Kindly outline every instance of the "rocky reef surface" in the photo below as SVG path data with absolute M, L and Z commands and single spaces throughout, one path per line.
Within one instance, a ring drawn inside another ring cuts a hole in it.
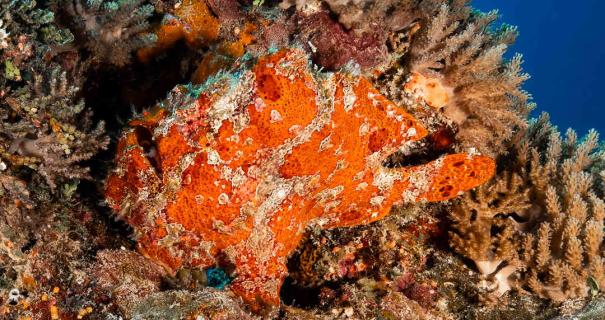
M 147 0 L 0 0 L 0 319 L 605 319 L 605 255 L 603 251 L 605 208 L 605 156 L 596 131 L 579 138 L 571 128 L 562 135 L 545 113 L 534 120 L 528 115 L 536 107 L 521 86 L 529 76 L 521 70 L 522 56 L 503 57 L 518 31 L 510 25 L 495 25 L 496 12 L 480 13 L 467 0 Z

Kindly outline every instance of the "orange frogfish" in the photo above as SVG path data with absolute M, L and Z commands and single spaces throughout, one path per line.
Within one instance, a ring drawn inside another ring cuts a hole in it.
M 449 154 L 423 165 L 399 168 L 387 168 L 382 164 L 389 155 L 426 136 L 428 132 L 415 118 L 387 99 L 364 78 L 344 72 L 330 73 L 314 71 L 304 53 L 297 50 L 283 50 L 258 59 L 252 66 L 218 74 L 200 88 L 178 86 L 156 110 L 132 121 L 118 144 L 116 169 L 107 179 L 106 196 L 108 204 L 133 227 L 140 252 L 173 272 L 182 267 L 229 266 L 234 279 L 228 288 L 243 298 L 255 310 L 280 304 L 279 291 L 287 272 L 286 263 L 288 257 L 297 247 L 307 227 L 332 228 L 367 224 L 387 216 L 393 205 L 405 202 L 438 201 L 449 199 L 485 182 L 494 175 L 495 163 L 490 157 L 472 154 Z

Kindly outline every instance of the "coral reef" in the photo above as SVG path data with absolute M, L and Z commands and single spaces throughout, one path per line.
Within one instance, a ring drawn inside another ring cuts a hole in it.
M 525 160 L 531 167 L 532 182 L 536 198 L 531 214 L 540 217 L 542 221 L 535 228 L 537 233 L 526 235 L 522 259 L 527 272 L 527 284 L 532 291 L 541 296 L 560 302 L 569 298 L 585 297 L 593 290 L 597 290 L 605 284 L 603 276 L 604 261 L 601 247 L 603 239 L 603 221 L 605 213 L 605 205 L 601 187 L 602 183 L 604 159 L 602 150 L 598 149 L 598 134 L 592 130 L 579 144 L 574 130 L 568 130 L 564 141 L 555 132 L 550 132 L 538 122 L 528 138 L 531 158 Z M 547 151 L 538 151 L 539 146 L 531 144 L 548 138 Z M 542 136 L 548 132 L 548 137 Z M 520 151 L 525 151 L 525 146 Z
M 494 12 L 485 14 L 471 11 L 464 1 L 454 1 L 449 4 L 428 1 L 418 9 L 415 31 L 409 39 L 409 46 L 394 69 L 378 79 L 390 99 L 412 107 L 418 99 L 435 109 L 441 110 L 443 115 L 458 127 L 457 139 L 462 148 L 475 148 L 484 153 L 492 156 L 499 153 L 516 130 L 524 126 L 526 114 L 534 107 L 529 101 L 530 96 L 519 87 L 529 77 L 520 70 L 521 56 L 517 55 L 511 61 L 505 62 L 503 56 L 508 44 L 512 43 L 516 35 L 516 29 L 505 25 L 498 29 L 489 26 L 497 18 Z
M 92 114 L 79 95 L 83 75 L 81 69 L 70 63 L 46 63 L 43 58 L 49 47 L 70 42 L 70 33 L 54 24 L 54 14 L 47 8 L 40 7 L 33 1 L 1 1 L 3 37 L 0 52 L 3 58 L 3 71 L 0 75 L 0 203 L 0 312 L 2 319 L 16 319 L 20 316 L 39 319 L 57 317 L 65 310 L 76 313 L 90 302 L 87 297 L 65 300 L 66 295 L 73 294 L 91 257 L 89 251 L 95 244 L 108 243 L 103 237 L 103 216 L 89 207 L 91 200 L 80 196 L 78 191 L 81 179 L 91 179 L 89 164 L 83 163 L 108 146 L 109 138 L 104 134 L 103 121 L 92 121 Z
M 93 126 L 90 110 L 86 110 L 83 101 L 77 97 L 82 74 L 80 69 L 74 67 L 64 71 L 56 64 L 41 64 L 41 57 L 47 47 L 69 39 L 65 32 L 52 24 L 54 15 L 51 11 L 35 8 L 35 1 L 13 2 L 2 2 L 2 10 L 5 14 L 7 33 L 6 45 L 2 48 L 5 70 L 2 78 L 3 88 L 1 93 L 0 110 L 0 133 L 0 156 L 4 173 L 9 172 L 14 176 L 16 171 L 25 165 L 44 177 L 51 189 L 55 189 L 57 179 L 77 179 L 88 178 L 88 168 L 79 164 L 90 158 L 99 151 L 107 147 L 109 140 L 104 136 L 103 121 Z
M 20 85 L 23 79 L 27 79 L 29 70 L 36 66 L 40 54 L 45 50 L 47 45 L 57 45 L 71 41 L 71 34 L 53 24 L 54 16 L 52 11 L 46 9 L 36 8 L 36 1 L 18 1 L 2 0 L 0 4 L 1 19 L 0 28 L 0 52 L 2 56 L 2 73 L 0 73 L 0 83 L 2 87 L 0 97 L 4 97 L 10 89 Z
M 88 168 L 79 166 L 80 162 L 88 159 L 100 150 L 106 148 L 109 142 L 108 137 L 104 136 L 104 124 L 100 121 L 93 129 L 91 121 L 91 113 L 85 111 L 84 101 L 79 101 L 75 98 L 78 88 L 70 85 L 67 80 L 67 74 L 57 69 L 52 69 L 49 75 L 40 75 L 34 74 L 34 79 L 26 86 L 14 91 L 5 101 L 6 105 L 0 111 L 1 124 L 0 129 L 4 137 L 0 138 L 0 156 L 11 166 L 28 166 L 43 176 L 50 187 L 54 190 L 57 178 L 80 179 L 89 178 Z
M 534 103 L 522 87 L 528 76 L 521 70 L 522 56 L 504 54 L 517 35 L 516 27 L 495 24 L 497 13 L 475 11 L 466 0 L 220 0 L 0 0 L 0 307 L 3 319 L 603 319 L 603 226 L 605 211 L 605 156 L 595 131 L 580 140 L 571 129 L 563 137 L 547 118 L 527 119 Z

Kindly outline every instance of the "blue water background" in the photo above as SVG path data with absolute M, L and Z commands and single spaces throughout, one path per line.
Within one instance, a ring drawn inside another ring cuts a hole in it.
M 526 82 L 525 89 L 531 93 L 538 105 L 534 115 L 542 111 L 550 113 L 552 121 L 563 131 L 570 127 L 576 129 L 580 134 L 584 134 L 591 128 L 596 128 L 605 139 L 605 14 L 605 0 L 581 0 L 575 1 L 551 0 L 472 0 L 472 6 L 483 11 L 498 9 L 501 16 L 500 21 L 518 26 L 520 34 L 515 45 L 510 48 L 507 57 L 516 52 L 522 53 L 525 61 L 524 68 L 533 77 Z

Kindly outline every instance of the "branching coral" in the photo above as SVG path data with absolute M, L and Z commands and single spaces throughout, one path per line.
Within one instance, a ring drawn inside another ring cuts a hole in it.
M 500 147 L 502 142 L 511 137 L 515 126 L 519 127 L 524 125 L 523 119 L 528 109 L 527 101 L 529 96 L 519 87 L 528 76 L 520 71 L 521 57 L 517 56 L 507 64 L 502 64 L 502 57 L 507 45 L 514 39 L 515 29 L 507 29 L 497 32 L 492 31 L 487 27 L 495 18 L 494 14 L 467 16 L 463 31 L 453 32 L 460 27 L 456 22 L 464 10 L 442 6 L 437 16 L 430 23 L 429 28 L 419 30 L 418 40 L 412 42 L 409 66 L 412 71 L 441 78 L 445 87 L 450 87 L 456 93 L 445 107 L 445 114 L 460 126 L 458 137 L 467 146 L 477 147 L 482 151 L 492 154 Z
M 593 130 L 579 143 L 574 131 L 569 130 L 563 140 L 556 129 L 549 124 L 547 116 L 543 115 L 528 128 L 518 133 L 511 145 L 510 153 L 501 163 L 501 172 L 491 184 L 482 186 L 464 198 L 452 211 L 456 231 L 452 235 L 452 244 L 457 251 L 472 259 L 483 274 L 492 277 L 500 295 L 507 291 L 512 284 L 503 275 L 509 275 L 517 269 L 519 278 L 518 287 L 525 287 L 542 297 L 558 302 L 571 298 L 586 297 L 592 281 L 593 287 L 600 288 L 604 285 L 602 248 L 605 205 L 601 188 L 605 158 L 598 146 L 598 136 Z
M 515 271 L 518 265 L 517 244 L 519 240 L 515 235 L 517 230 L 517 224 L 510 216 L 523 214 L 531 205 L 528 198 L 528 190 L 524 188 L 524 183 L 520 176 L 506 172 L 506 176 L 497 176 L 493 182 L 483 185 L 463 196 L 459 203 L 452 208 L 450 214 L 454 222 L 453 227 L 457 232 L 450 232 L 450 241 L 453 248 L 460 253 L 474 261 L 475 265 L 484 279 L 484 289 L 490 292 L 495 291 L 497 296 L 502 295 L 512 287 L 509 281 L 509 275 Z
M 68 85 L 66 73 L 55 69 L 49 75 L 36 75 L 34 80 L 27 86 L 15 91 L 6 101 L 0 110 L 1 123 L 0 128 L 2 135 L 0 139 L 0 156 L 11 166 L 26 166 L 35 170 L 45 178 L 49 186 L 54 189 L 58 178 L 78 179 L 87 178 L 89 169 L 78 164 L 82 161 L 88 159 L 97 152 L 107 146 L 109 141 L 104 135 L 104 122 L 99 122 L 96 127 L 92 128 L 90 112 L 84 110 L 84 103 L 74 98 L 79 88 Z
M 494 12 L 486 14 L 471 11 L 464 1 L 454 1 L 448 5 L 430 1 L 423 1 L 417 9 L 418 19 L 415 23 L 419 26 L 411 37 L 409 47 L 399 62 L 403 67 L 397 65 L 377 79 L 390 98 L 409 107 L 421 98 L 430 106 L 438 110 L 442 110 L 445 116 L 459 127 L 458 139 L 463 147 L 473 147 L 484 153 L 495 155 L 504 146 L 504 142 L 511 138 L 515 129 L 524 126 L 524 118 L 532 106 L 528 101 L 530 96 L 519 88 L 528 76 L 520 71 L 521 57 L 516 55 L 510 62 L 504 62 L 502 56 L 508 45 L 515 39 L 516 29 L 505 26 L 497 30 L 490 26 L 497 16 Z
M 35 68 L 36 64 L 40 62 L 38 55 L 45 50 L 47 45 L 57 45 L 70 41 L 71 35 L 68 31 L 61 29 L 53 24 L 54 18 L 52 11 L 37 7 L 37 2 L 30 0 L 21 1 L 3 0 L 0 3 L 0 18 L 2 22 L 0 30 L 0 51 L 3 71 L 0 75 L 0 83 L 3 87 L 0 91 L 0 97 L 4 96 L 21 81 L 28 76 L 29 70 Z
M 120 66 L 127 64 L 131 59 L 132 53 L 139 48 L 150 45 L 156 41 L 155 35 L 147 32 L 150 26 L 147 20 L 154 13 L 154 7 L 149 4 L 144 4 L 145 0 L 128 0 L 114 1 L 94 0 L 90 1 L 76 0 L 56 0 L 53 4 L 54 11 L 63 16 L 75 37 L 75 41 L 72 45 L 82 46 L 89 50 L 97 60 Z M 57 50 L 64 50 L 67 48 L 60 48 Z
M 605 284 L 603 273 L 605 269 L 605 262 L 602 251 L 603 229 L 605 214 L 605 205 L 600 190 L 596 187 L 600 184 L 605 161 L 604 153 L 598 148 L 598 135 L 593 130 L 579 143 L 573 130 L 568 130 L 564 141 L 554 129 L 546 138 L 539 135 L 549 131 L 539 128 L 531 138 L 535 140 L 548 139 L 548 148 L 540 153 L 540 146 L 529 145 L 530 174 L 535 191 L 538 208 L 534 207 L 535 211 L 540 210 L 540 222 L 535 233 L 526 236 L 522 254 L 524 265 L 527 269 L 527 285 L 532 291 L 541 296 L 560 302 L 566 299 L 587 296 L 592 283 L 594 289 L 602 288 Z M 520 151 L 526 151 L 524 144 Z
M 80 228 L 68 223 L 76 219 L 82 204 L 76 205 L 74 194 L 77 184 L 68 178 L 86 177 L 88 170 L 77 162 L 89 158 L 100 149 L 107 145 L 108 141 L 102 134 L 102 125 L 91 131 L 90 110 L 84 111 L 83 106 L 76 98 L 78 89 L 68 83 L 67 76 L 57 69 L 57 65 L 41 62 L 49 45 L 61 45 L 70 40 L 70 33 L 53 24 L 54 16 L 51 11 L 39 7 L 35 1 L 0 1 L 0 9 L 4 33 L 0 50 L 2 57 L 2 70 L 0 76 L 0 188 L 0 312 L 3 318 L 19 318 L 15 313 L 21 308 L 26 309 L 30 306 L 28 298 L 39 298 L 39 292 L 46 289 L 49 281 L 56 283 L 76 278 L 74 266 L 80 265 L 84 261 L 81 249 L 75 238 L 83 233 Z M 77 84 L 82 78 L 79 73 L 73 81 Z M 10 301 L 5 300 L 9 292 L 13 293 Z M 23 313 L 31 316 L 33 311 L 29 309 Z M 60 183 L 60 188 L 54 187 Z
M 92 129 L 90 110 L 84 110 L 84 103 L 76 98 L 79 88 L 69 83 L 81 81 L 82 75 L 73 69 L 73 79 L 68 79 L 66 72 L 61 72 L 56 65 L 42 67 L 41 58 L 46 45 L 60 44 L 70 38 L 52 23 L 54 18 L 52 11 L 35 9 L 35 2 L 30 1 L 18 2 L 1 2 L 6 25 L 10 34 L 8 45 L 2 52 L 5 62 L 5 71 L 2 80 L 3 84 L 10 80 L 10 86 L 3 87 L 1 94 L 3 98 L 0 104 L 0 155 L 6 170 L 13 174 L 23 166 L 30 167 L 45 178 L 48 184 L 53 188 L 58 177 L 71 178 L 86 178 L 88 169 L 79 166 L 78 163 L 89 158 L 99 150 L 107 147 L 108 141 L 103 135 L 103 123 Z

